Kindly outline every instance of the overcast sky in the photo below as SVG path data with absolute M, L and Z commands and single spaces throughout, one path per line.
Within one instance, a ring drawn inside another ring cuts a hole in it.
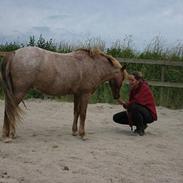
M 79 40 L 83 41 L 89 38 L 99 38 L 110 44 L 118 40 L 123 40 L 126 35 L 131 35 L 136 47 L 141 47 L 150 42 L 157 35 L 161 37 L 166 41 L 173 44 L 178 41 L 183 41 L 183 0 L 0 0 L 0 43 L 3 43 L 7 41 L 17 41 L 21 42 L 29 39 L 29 36 L 34 35 L 38 37 L 41 33 L 44 38 L 53 38 L 54 42 L 59 42 L 63 40 L 70 42 Z

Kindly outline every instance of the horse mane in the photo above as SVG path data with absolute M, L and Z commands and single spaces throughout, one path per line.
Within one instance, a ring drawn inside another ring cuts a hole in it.
M 106 57 L 109 62 L 114 66 L 121 68 L 122 67 L 118 61 L 113 57 L 112 56 L 107 54 L 103 52 L 98 48 L 89 48 L 91 49 L 84 48 L 80 48 L 75 51 L 83 51 L 87 53 L 88 53 L 88 55 L 92 58 L 93 58 L 100 55 Z
M 80 48 L 75 51 L 83 51 L 87 53 L 88 53 L 89 56 L 93 58 L 99 55 L 100 55 L 101 51 L 100 49 L 96 48 L 89 48 L 91 49 L 84 48 Z

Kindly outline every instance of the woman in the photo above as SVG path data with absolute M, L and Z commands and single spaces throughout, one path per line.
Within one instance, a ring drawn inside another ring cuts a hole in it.
M 117 101 L 127 110 L 118 113 L 113 116 L 113 118 L 114 122 L 122 124 L 129 124 L 133 131 L 133 126 L 137 126 L 134 132 L 140 135 L 141 136 L 143 136 L 145 132 L 144 132 L 147 127 L 147 123 L 152 123 L 152 122 L 157 120 L 157 114 L 156 110 L 155 101 L 152 92 L 147 83 L 139 72 L 135 72 L 128 76 L 129 83 L 131 88 L 128 102 L 126 102 L 121 99 Z

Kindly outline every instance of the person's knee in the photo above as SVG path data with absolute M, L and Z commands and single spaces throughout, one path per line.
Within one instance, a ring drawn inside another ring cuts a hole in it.
M 133 112 L 138 110 L 138 104 L 134 103 L 130 105 L 128 109 L 128 112 Z
M 116 122 L 118 121 L 118 116 L 119 115 L 115 114 L 113 116 L 113 121 Z

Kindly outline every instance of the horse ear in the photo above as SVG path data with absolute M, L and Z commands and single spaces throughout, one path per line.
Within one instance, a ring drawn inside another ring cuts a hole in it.
M 124 71 L 126 69 L 126 65 L 123 65 L 121 69 L 121 71 Z
M 123 65 L 122 69 L 121 67 L 121 71 L 124 75 L 124 78 L 127 79 L 129 79 L 129 75 L 130 76 L 127 71 L 126 69 L 126 65 Z
M 111 58 L 107 58 L 107 60 L 111 63 L 109 64 L 114 65 L 113 60 Z

